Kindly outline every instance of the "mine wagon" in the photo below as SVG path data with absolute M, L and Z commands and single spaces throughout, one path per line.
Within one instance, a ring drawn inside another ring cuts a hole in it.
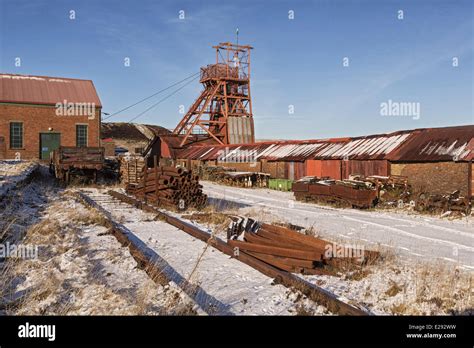
M 296 200 L 310 202 L 310 201 L 330 203 L 336 203 L 350 206 L 358 208 L 369 208 L 376 205 L 378 198 L 378 192 L 376 188 L 353 183 L 348 180 L 343 181 L 333 180 L 324 180 L 316 181 L 302 181 L 293 183 L 292 190 L 294 192 Z
M 56 178 L 65 182 L 65 183 L 69 183 L 71 175 L 76 175 L 87 176 L 92 175 L 95 183 L 98 171 L 102 170 L 104 166 L 104 147 L 72 147 L 60 146 L 59 148 L 53 151 L 50 164 L 50 172 L 55 175 Z

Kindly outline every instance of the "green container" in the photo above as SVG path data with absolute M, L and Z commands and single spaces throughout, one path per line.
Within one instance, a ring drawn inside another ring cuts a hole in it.
M 292 184 L 293 182 L 292 180 L 282 179 L 270 179 L 269 182 L 269 188 L 272 189 L 282 191 L 291 191 Z
M 278 185 L 278 179 L 269 179 L 269 188 L 275 190 L 277 189 Z

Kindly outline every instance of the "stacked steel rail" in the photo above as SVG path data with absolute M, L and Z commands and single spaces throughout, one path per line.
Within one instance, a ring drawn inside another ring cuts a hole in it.
M 235 234 L 236 229 L 232 226 L 233 236 L 231 232 L 227 243 L 236 250 L 241 250 L 254 257 L 279 269 L 293 273 L 308 274 L 333 274 L 339 264 L 361 264 L 375 259 L 379 256 L 379 252 L 364 250 L 356 250 L 342 246 L 345 250 L 343 255 L 338 255 L 338 248 L 334 243 L 318 238 L 300 233 L 291 229 L 284 227 L 262 223 L 257 229 L 253 228 L 246 228 L 241 235 Z
M 137 197 L 137 198 L 153 205 L 171 207 L 180 210 L 184 210 L 190 207 L 200 209 L 207 203 L 207 197 L 202 191 L 202 185 L 199 184 L 199 175 L 193 175 L 193 172 L 184 168 L 167 166 L 158 166 L 156 158 L 153 168 L 144 168 L 138 184 L 129 183 L 126 187 L 126 192 Z

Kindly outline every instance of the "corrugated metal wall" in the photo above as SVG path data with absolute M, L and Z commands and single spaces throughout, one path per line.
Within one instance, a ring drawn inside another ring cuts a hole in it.
M 341 178 L 341 160 L 322 160 L 321 163 L 321 176 L 325 177 L 325 176 L 329 177 L 333 179 L 340 180 Z
M 385 176 L 389 175 L 389 163 L 385 160 L 349 160 L 345 161 L 337 160 L 306 160 L 306 175 L 321 177 L 328 176 L 334 179 L 347 179 L 350 174 L 361 174 L 366 176 L 373 175 L 381 175 Z
M 253 127 L 252 126 L 253 119 L 248 117 L 237 117 L 230 116 L 228 119 L 228 128 L 229 144 L 235 144 L 254 143 L 254 136 L 252 131 Z
M 349 160 L 341 162 L 342 166 L 342 178 L 345 179 L 349 178 L 349 175 L 354 174 L 360 174 L 366 176 L 374 175 L 389 176 L 388 161 L 384 160 Z
M 293 162 L 288 162 L 287 165 L 287 178 L 291 180 L 295 180 L 295 163 Z
M 325 177 L 329 177 L 333 179 L 340 180 L 341 178 L 341 160 L 306 160 L 306 175 L 309 176 Z
M 306 163 L 306 175 L 308 176 L 312 176 L 321 177 L 322 175 L 322 167 L 321 160 L 307 160 Z
M 286 162 L 286 168 L 285 179 L 293 180 L 297 180 L 305 176 L 306 176 L 306 166 L 305 162 L 300 162 L 296 161 L 294 162 Z

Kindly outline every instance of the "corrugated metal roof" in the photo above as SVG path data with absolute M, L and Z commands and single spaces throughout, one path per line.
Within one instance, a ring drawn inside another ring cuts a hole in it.
M 320 147 L 324 146 L 324 143 L 314 143 L 312 144 L 280 144 L 270 147 L 261 153 L 256 157 L 260 158 L 264 158 L 268 160 L 303 160 L 313 155 Z
M 251 159 L 258 160 L 265 159 L 271 161 L 303 161 L 307 159 L 343 159 L 366 160 L 380 160 L 387 159 L 395 161 L 412 161 L 451 160 L 456 154 L 458 160 L 468 160 L 473 159 L 474 143 L 474 126 L 455 127 L 411 130 L 362 137 L 319 140 L 297 141 L 283 141 L 238 145 L 224 145 L 192 146 L 179 151 L 177 157 L 201 160 L 215 160 L 219 158 L 233 158 L 238 151 Z
M 439 128 L 420 129 L 414 131 L 414 135 L 397 150 L 388 156 L 389 160 L 400 161 L 416 161 L 420 160 L 431 161 L 467 161 L 473 159 L 474 143 L 474 124 L 467 126 L 463 126 Z
M 255 160 L 265 159 L 270 161 L 275 160 L 286 160 L 301 161 L 314 155 L 317 150 L 332 143 L 322 142 L 318 140 L 313 141 L 301 142 L 288 141 L 290 142 L 276 142 L 272 143 L 268 142 L 242 145 L 228 145 L 196 146 L 192 146 L 182 150 L 179 153 L 180 158 L 186 158 L 203 160 L 207 160 L 226 159 L 232 158 L 239 154 L 250 159 Z
M 467 154 L 462 157 L 462 160 L 469 161 L 474 161 L 474 138 L 472 138 L 470 142 L 468 144 L 466 148 L 469 152 L 470 153 L 465 153 Z
M 378 160 L 383 159 L 393 150 L 402 144 L 411 134 L 410 132 L 404 132 L 403 134 L 387 135 L 377 135 L 360 138 L 356 138 L 346 143 L 332 144 L 327 147 L 322 149 L 315 154 L 314 159 L 356 159 L 360 160 L 367 159 Z
M 101 103 L 93 83 L 91 80 L 87 80 L 64 78 L 41 76 L 21 75 L 0 73 L 0 102 L 49 105 L 53 105 L 66 101 L 72 103 L 94 103 L 96 107 L 101 107 Z

